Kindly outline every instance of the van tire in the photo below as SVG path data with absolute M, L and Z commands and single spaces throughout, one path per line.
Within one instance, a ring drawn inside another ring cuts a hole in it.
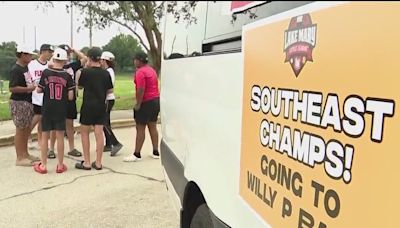
M 214 228 L 213 223 L 211 218 L 210 211 L 206 203 L 204 203 L 200 205 L 196 210 L 191 221 L 190 228 Z

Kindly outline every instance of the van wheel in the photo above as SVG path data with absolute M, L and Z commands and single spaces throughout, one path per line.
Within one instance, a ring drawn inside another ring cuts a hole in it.
M 206 203 L 202 203 L 197 209 L 192 219 L 190 226 L 190 228 L 212 228 L 214 227 L 212 221 L 209 208 L 208 207 Z

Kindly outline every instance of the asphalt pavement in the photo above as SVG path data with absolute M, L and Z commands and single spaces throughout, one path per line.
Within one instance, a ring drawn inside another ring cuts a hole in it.
M 124 146 L 117 157 L 110 157 L 108 152 L 103 154 L 103 170 L 99 171 L 94 170 L 88 171 L 76 170 L 74 166 L 76 158 L 65 156 L 65 162 L 69 169 L 66 173 L 60 174 L 55 173 L 56 160 L 50 160 L 48 165 L 49 173 L 42 175 L 34 172 L 32 167 L 15 167 L 15 147 L 0 147 L 0 227 L 41 227 L 97 227 L 125 227 L 129 228 L 144 227 L 179 227 L 178 215 L 168 195 L 160 161 L 150 157 L 152 150 L 149 134 L 147 135 L 144 147 L 142 151 L 143 161 L 132 163 L 126 163 L 122 161 L 123 157 L 133 152 L 135 132 L 134 127 L 114 130 L 117 136 Z M 95 159 L 95 142 L 93 132 L 91 138 L 91 158 Z M 75 138 L 77 149 L 82 150 L 79 134 Z M 39 155 L 39 151 L 30 151 L 35 155 Z M 67 142 L 64 149 L 68 149 Z

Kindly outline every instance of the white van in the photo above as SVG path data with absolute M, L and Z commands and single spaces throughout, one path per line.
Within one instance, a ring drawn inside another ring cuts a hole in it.
M 161 112 L 162 128 L 161 157 L 169 191 L 180 214 L 181 227 L 320 227 L 400 227 L 400 222 L 397 218 L 400 186 L 396 174 L 400 173 L 398 162 L 400 158 L 399 147 L 400 119 L 396 104 L 400 99 L 398 62 L 400 33 L 400 2 L 251 2 L 197 2 L 194 13 L 196 23 L 176 22 L 172 15 L 168 15 L 165 22 L 161 79 Z

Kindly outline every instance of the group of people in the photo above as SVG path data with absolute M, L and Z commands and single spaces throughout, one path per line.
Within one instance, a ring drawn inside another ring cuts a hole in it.
M 59 157 L 55 172 L 60 173 L 66 172 L 67 168 L 63 161 L 64 155 L 64 136 L 66 132 L 69 145 L 69 156 L 81 157 L 82 153 L 75 148 L 73 122 L 77 117 L 77 110 L 76 101 L 78 88 L 83 90 L 83 100 L 80 112 L 80 129 L 83 152 L 83 160 L 74 165 L 76 169 L 89 170 L 93 169 L 102 170 L 102 152 L 110 152 L 113 157 L 122 149 L 123 145 L 118 141 L 111 128 L 110 114 L 116 99 L 113 90 L 115 81 L 114 62 L 115 56 L 110 52 L 102 52 L 100 48 L 94 47 L 89 50 L 87 55 L 66 45 L 60 45 L 54 49 L 52 45 L 43 44 L 40 49 L 40 53 L 38 59 L 32 60 L 33 52 L 22 46 L 18 46 L 16 54 L 17 60 L 11 70 L 9 87 L 11 92 L 10 103 L 11 116 L 16 127 L 15 141 L 16 161 L 16 166 L 33 166 L 35 171 L 42 174 L 47 173 L 47 159 L 53 159 Z M 136 86 L 136 104 L 134 108 L 134 116 L 137 131 L 135 148 L 134 153 L 123 159 L 126 163 L 141 160 L 141 151 L 145 138 L 145 130 L 148 126 L 153 146 L 153 158 L 159 158 L 157 120 L 160 109 L 159 98 L 158 78 L 155 70 L 148 65 L 148 57 L 144 52 L 138 52 L 133 59 L 136 70 L 134 77 L 134 82 Z M 38 124 L 38 145 L 41 151 L 40 158 L 28 153 L 28 142 L 32 131 Z M 91 127 L 93 127 L 96 141 L 96 159 L 92 163 L 90 157 L 90 144 L 89 135 Z M 78 61 L 70 61 L 71 52 L 78 56 Z M 57 157 L 54 151 L 57 141 Z

